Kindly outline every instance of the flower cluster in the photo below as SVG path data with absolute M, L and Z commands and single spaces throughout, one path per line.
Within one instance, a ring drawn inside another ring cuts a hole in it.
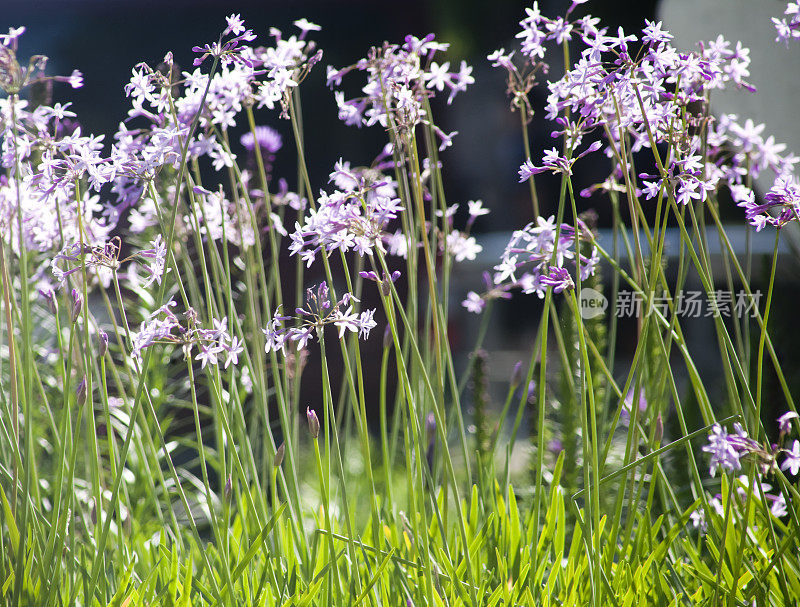
M 576 261 L 576 247 L 583 241 L 592 241 L 590 230 L 582 220 L 578 220 L 578 234 L 573 227 L 566 224 L 557 227 L 553 216 L 546 218 L 539 216 L 535 224 L 531 223 L 521 230 L 514 232 L 502 255 L 500 263 L 494 267 L 493 289 L 481 296 L 471 291 L 462 305 L 472 312 L 480 312 L 482 308 L 477 301 L 505 296 L 510 289 L 519 288 L 526 294 L 535 293 L 542 299 L 548 286 L 552 286 L 557 293 L 575 286 L 573 279 L 565 265 L 569 260 L 578 268 L 581 282 L 594 274 L 599 258 L 596 247 L 592 246 L 588 256 L 580 252 Z
M 138 261 L 145 271 L 148 277 L 143 286 L 148 287 L 154 282 L 160 285 L 165 269 L 167 251 L 166 245 L 159 233 L 151 243 L 151 248 L 139 251 L 120 259 L 121 241 L 117 236 L 99 246 L 91 246 L 75 243 L 66 246 L 57 254 L 53 258 L 50 265 L 51 271 L 59 286 L 63 286 L 70 275 L 84 268 L 93 270 L 95 276 L 105 288 L 109 286 L 113 275 L 124 263 L 134 260 Z M 62 270 L 61 264 L 66 264 L 67 268 Z
M 225 354 L 224 368 L 238 364 L 238 355 L 244 350 L 242 341 L 237 337 L 230 335 L 227 325 L 227 318 L 212 320 L 213 328 L 204 330 L 199 324 L 196 312 L 191 307 L 183 314 L 187 321 L 183 325 L 172 310 L 177 304 L 171 300 L 150 316 L 147 321 L 142 323 L 139 331 L 134 334 L 131 354 L 134 359 L 141 363 L 143 349 L 159 343 L 180 344 L 187 359 L 191 356 L 192 347 L 200 349 L 195 359 L 201 361 L 202 367 L 219 364 L 221 354 Z
M 450 45 L 436 42 L 433 33 L 421 39 L 408 35 L 402 45 L 385 43 L 382 47 L 372 49 L 367 57 L 348 67 L 339 70 L 329 65 L 327 72 L 327 84 L 332 87 L 340 85 L 343 77 L 353 70 L 365 72 L 368 83 L 362 88 L 363 96 L 346 100 L 342 91 L 335 91 L 335 97 L 340 119 L 348 125 L 357 126 L 379 124 L 387 129 L 392 125 L 407 129 L 412 128 L 427 118 L 423 100 L 434 95 L 436 91 L 449 90 L 447 104 L 451 103 L 457 93 L 465 91 L 468 85 L 474 83 L 472 68 L 462 61 L 458 71 L 450 71 L 450 62 L 438 63 L 433 60 L 435 53 L 446 50 Z M 434 127 L 444 148 L 450 144 L 453 134 L 449 135 Z
M 572 175 L 572 165 L 579 159 L 588 154 L 599 150 L 602 146 L 601 142 L 597 141 L 592 143 L 586 150 L 574 158 L 565 157 L 555 148 L 545 152 L 542 161 L 542 166 L 534 166 L 530 159 L 526 160 L 521 166 L 519 170 L 520 183 L 526 181 L 535 175 L 547 171 L 549 171 L 555 174 L 560 173 L 566 175 Z
M 338 249 L 344 252 L 355 250 L 361 255 L 372 255 L 374 247 L 384 253 L 383 237 L 387 226 L 403 209 L 396 195 L 396 183 L 375 169 L 352 169 L 349 163 L 339 160 L 329 180 L 339 188 L 330 193 L 320 192 L 316 210 L 311 210 L 301 223 L 297 221 L 295 231 L 291 235 L 290 254 L 299 254 L 309 267 L 321 250 L 327 253 Z
M 228 242 L 240 246 L 251 246 L 255 244 L 256 240 L 252 225 L 249 209 L 243 200 L 239 199 L 238 203 L 234 203 L 226 199 L 221 187 L 214 193 L 195 185 L 194 213 L 183 217 L 184 224 L 200 234 L 205 238 L 212 241 L 219 241 L 224 239 Z
M 789 2 L 784 11 L 784 18 L 782 19 L 775 17 L 771 19 L 777 31 L 777 36 L 776 41 L 784 41 L 788 46 L 789 40 L 800 38 L 800 2 Z
M 754 193 L 750 190 L 732 190 L 739 206 L 744 207 L 747 221 L 759 231 L 769 224 L 779 229 L 790 221 L 800 219 L 798 212 L 800 208 L 800 185 L 791 177 L 777 179 L 774 185 L 764 196 L 764 200 L 761 205 L 756 202 Z
M 750 483 L 747 475 L 740 475 L 734 480 L 736 492 L 734 504 L 740 508 L 744 507 L 748 500 L 762 501 L 762 494 L 769 507 L 770 514 L 778 519 L 788 514 L 786 498 L 782 492 L 771 493 L 773 488 L 770 484 L 763 482 L 756 478 Z M 702 533 L 706 533 L 708 524 L 706 512 L 701 507 L 689 514 L 692 525 Z M 716 516 L 724 521 L 725 511 L 722 494 L 709 497 L 708 502 Z
M 748 455 L 756 455 L 762 474 L 766 474 L 777 469 L 777 458 L 782 454 L 784 459 L 780 466 L 780 470 L 788 470 L 795 476 L 800 470 L 800 441 L 794 440 L 791 450 L 777 445 L 767 447 L 748 437 L 747 433 L 739 423 L 734 423 L 734 433 L 730 433 L 719 424 L 714 425 L 708 439 L 708 444 L 703 447 L 703 451 L 710 454 L 710 472 L 713 477 L 718 468 L 730 471 L 741 470 L 741 459 Z M 778 418 L 778 423 L 781 444 L 791 430 L 791 421 L 799 418 L 797 413 L 790 411 Z
M 367 339 L 371 331 L 377 324 L 374 320 L 375 309 L 365 310 L 360 313 L 354 312 L 352 302 L 360 302 L 348 292 L 337 302 L 333 302 L 326 282 L 321 282 L 316 289 L 307 289 L 306 308 L 297 307 L 295 317 L 282 315 L 277 309 L 268 328 L 262 330 L 266 337 L 265 352 L 278 351 L 286 354 L 286 344 L 294 341 L 298 350 L 303 350 L 315 332 L 321 332 L 325 325 L 334 325 L 339 330 L 339 338 L 343 337 L 346 331 L 358 333 L 361 338 Z M 296 326 L 287 326 L 287 321 L 297 320 Z
M 237 15 L 231 15 L 223 37 L 232 34 L 233 38 L 223 42 L 196 48 L 205 55 L 219 56 L 222 64 L 213 75 L 203 73 L 198 66 L 191 72 L 178 73 L 170 52 L 159 70 L 142 63 L 136 65 L 125 91 L 132 104 L 128 120 L 120 125 L 110 154 L 116 173 L 113 190 L 117 196 L 116 204 L 107 206 L 105 215 L 117 217 L 140 201 L 146 185 L 165 166 L 177 167 L 192 123 L 197 115 L 201 132 L 188 143 L 189 158 L 208 157 L 216 171 L 234 166 L 236 155 L 219 133 L 237 125 L 237 116 L 246 107 L 282 108 L 282 115 L 287 116 L 289 94 L 305 77 L 320 57 L 313 42 L 305 38 L 309 32 L 320 28 L 304 20 L 295 22 L 301 34 L 284 38 L 279 30 L 271 29 L 274 46 L 258 47 L 242 44 L 254 40 L 252 32 L 246 30 Z M 267 163 L 281 145 L 280 137 L 268 127 L 257 127 L 255 135 L 245 136 L 241 144 L 252 152 L 256 141 L 267 153 Z M 145 120 L 142 126 L 132 129 L 127 123 L 135 119 Z
M 718 120 L 708 119 L 706 109 L 710 92 L 732 86 L 754 91 L 749 83 L 750 51 L 739 43 L 733 44 L 721 37 L 702 44 L 696 52 L 681 52 L 671 44 L 672 37 L 659 23 L 647 21 L 639 36 L 627 34 L 620 28 L 615 34 L 600 26 L 600 21 L 590 16 L 569 21 L 575 2 L 563 18 L 550 19 L 543 16 L 535 3 L 520 24 L 521 57 L 535 70 L 543 66 L 547 43 L 572 43 L 582 47 L 579 57 L 562 78 L 548 83 L 547 116 L 558 125 L 551 135 L 564 137 L 567 151 L 563 154 L 555 148 L 546 152 L 541 165 L 534 165 L 529 158 L 520 168 L 520 182 L 544 171 L 570 174 L 573 161 L 571 150 L 576 150 L 586 135 L 600 130 L 605 141 L 605 155 L 615 161 L 612 177 L 605 184 L 583 191 L 587 196 L 597 189 L 610 190 L 625 176 L 621 168 L 624 143 L 632 153 L 659 144 L 671 145 L 674 152 L 657 175 L 642 174 L 642 186 L 636 190 L 647 198 L 669 197 L 681 204 L 704 200 L 722 185 L 729 187 L 737 204 L 745 208 L 749 222 L 759 230 L 768 224 L 780 227 L 795 217 L 792 170 L 798 159 L 792 155 L 783 155 L 786 146 L 761 136 L 764 126 L 723 114 Z M 531 86 L 529 79 L 514 65 L 513 54 L 501 49 L 489 56 L 490 62 L 509 71 L 510 89 L 519 107 Z M 745 185 L 747 176 L 754 177 L 767 168 L 772 169 L 778 180 L 763 204 L 756 204 L 753 192 Z M 798 3 L 789 3 L 786 13 L 791 22 L 780 22 L 791 37 L 800 36 L 795 27 L 799 16 Z M 768 210 L 780 206 L 774 216 Z

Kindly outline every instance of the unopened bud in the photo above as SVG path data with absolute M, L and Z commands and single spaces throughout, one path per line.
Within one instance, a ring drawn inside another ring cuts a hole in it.
M 518 361 L 515 365 L 511 377 L 511 389 L 514 389 L 520 385 L 522 381 L 522 362 Z
M 391 292 L 391 283 L 390 283 L 388 278 L 384 278 L 380 283 L 383 296 L 387 297 L 390 296 Z
M 383 338 L 383 345 L 384 349 L 391 348 L 393 344 L 393 339 L 391 330 L 391 326 L 387 323 L 384 333 Z
M 98 336 L 98 353 L 101 358 L 106 354 L 108 347 L 109 339 L 107 333 L 100 328 Z
M 51 313 L 55 315 L 57 312 L 57 303 L 55 294 L 53 290 L 49 288 L 45 288 L 43 289 L 39 289 L 39 293 L 44 300 L 49 309 Z
M 659 445 L 663 439 L 664 427 L 663 421 L 660 411 L 657 415 L 655 422 L 655 428 L 654 439 L 655 445 Z
M 79 317 L 82 308 L 83 300 L 82 296 L 76 289 L 72 289 L 72 300 L 71 313 L 70 317 L 72 323 L 75 323 Z
M 85 374 L 83 378 L 76 388 L 76 397 L 78 406 L 81 406 L 85 403 L 87 394 L 87 380 Z
M 280 467 L 283 461 L 285 452 L 285 444 L 281 443 L 277 449 L 273 459 L 273 467 L 276 468 Z
M 224 496 L 226 500 L 230 500 L 230 499 L 232 492 L 232 478 L 230 474 L 229 474 L 226 481 L 224 488 Z
M 434 413 L 430 412 L 427 416 L 425 426 L 426 432 L 429 442 L 434 440 L 436 429 L 436 421 Z
M 310 433 L 313 439 L 317 439 L 319 435 L 320 429 L 320 423 L 315 411 L 310 409 L 310 407 L 307 407 L 307 412 L 306 412 L 309 428 Z

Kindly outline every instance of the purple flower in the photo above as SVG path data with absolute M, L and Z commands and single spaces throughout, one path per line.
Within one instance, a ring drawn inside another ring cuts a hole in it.
M 202 345 L 204 346 L 200 346 L 200 351 L 196 357 L 196 360 L 201 360 L 201 368 L 205 368 L 207 364 L 216 365 L 218 361 L 217 355 L 222 349 L 216 346 L 209 347 Z
M 234 37 L 245 31 L 244 23 L 239 14 L 233 14 L 226 18 L 227 26 L 223 33 L 223 36 L 233 33 Z
M 776 41 L 783 41 L 787 43 L 792 39 L 800 38 L 800 2 L 789 2 L 785 9 L 784 14 L 787 18 L 783 19 L 771 18 L 778 34 Z
M 630 421 L 633 410 L 634 402 L 634 391 L 632 387 L 625 397 L 622 410 L 620 414 L 620 420 L 627 425 Z M 638 407 L 640 415 L 638 419 L 641 423 L 642 418 L 641 414 L 646 412 L 648 405 L 646 398 L 644 388 L 639 389 Z
M 448 45 L 436 42 L 432 33 L 421 39 L 408 35 L 402 45 L 385 43 L 382 47 L 373 49 L 369 56 L 343 69 L 328 67 L 327 80 L 329 86 L 340 86 L 343 76 L 350 72 L 356 71 L 365 72 L 367 83 L 362 89 L 363 95 L 346 101 L 342 91 L 335 91 L 335 97 L 340 117 L 346 124 L 358 126 L 379 124 L 387 129 L 391 121 L 401 129 L 410 129 L 422 122 L 429 123 L 422 101 L 438 92 L 449 90 L 447 104 L 451 103 L 457 93 L 464 91 L 474 82 L 471 69 L 463 60 L 457 71 L 452 70 L 449 62 L 440 63 L 432 59 L 435 53 L 448 49 Z M 442 140 L 442 147 L 448 147 L 451 137 L 438 129 L 437 134 Z
M 707 530 L 707 524 L 704 510 L 698 507 L 690 513 L 690 519 L 694 528 L 700 530 L 700 532 L 704 534 Z
M 323 250 L 327 252 L 338 250 L 345 252 L 355 250 L 361 255 L 372 255 L 374 247 L 385 253 L 383 242 L 387 225 L 396 218 L 403 209 L 396 194 L 396 183 L 373 169 L 350 169 L 349 164 L 339 160 L 330 178 L 341 188 L 330 193 L 321 192 L 317 202 L 319 206 L 296 225 L 289 248 L 291 254 L 300 254 L 311 266 L 318 251 Z
M 542 172 L 546 169 L 534 166 L 531 160 L 527 159 L 520 167 L 519 170 L 519 182 L 521 183 L 528 180 L 534 175 Z
M 719 424 L 714 425 L 708 439 L 708 444 L 701 449 L 710 454 L 710 474 L 714 476 L 718 467 L 731 471 L 741 469 L 740 458 L 750 453 L 762 451 L 760 445 L 755 441 L 749 438 L 740 424 L 736 423 L 734 427 L 734 434 L 730 434 Z
M 559 267 L 552 267 L 549 274 L 541 277 L 541 284 L 545 285 L 552 286 L 555 293 L 560 293 L 566 289 L 574 288 L 574 283 L 569 273 L 565 268 Z
M 261 149 L 271 154 L 275 153 L 282 148 L 282 139 L 280 134 L 274 129 L 268 126 L 255 126 L 255 135 L 251 132 L 247 132 L 242 135 L 240 139 L 241 144 L 249 151 L 254 151 L 256 142 L 257 142 Z
M 791 425 L 791 420 L 800 418 L 800 415 L 793 411 L 788 411 L 777 419 L 779 428 L 779 432 L 781 436 L 790 433 L 792 428 Z
M 153 248 L 146 250 L 140 251 L 139 256 L 152 259 L 151 263 L 144 268 L 150 276 L 143 286 L 148 287 L 154 282 L 160 285 L 162 276 L 164 275 L 167 250 L 160 233 L 151 243 Z
M 471 200 L 467 202 L 468 208 L 468 212 L 471 219 L 477 218 L 477 217 L 488 214 L 491 211 L 483 206 L 483 200 Z
M 783 462 L 780 466 L 781 470 L 789 470 L 792 475 L 797 475 L 800 470 L 800 441 L 795 440 L 791 450 L 784 450 L 785 458 Z
M 483 310 L 486 303 L 484 299 L 474 291 L 470 291 L 467 295 L 467 298 L 462 302 L 462 306 L 466 308 L 468 311 L 476 314 L 480 314 Z

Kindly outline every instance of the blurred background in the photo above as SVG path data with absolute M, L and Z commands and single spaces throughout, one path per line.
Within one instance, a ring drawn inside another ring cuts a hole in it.
M 239 13 L 264 43 L 271 26 L 290 32 L 294 20 L 305 17 L 323 28 L 312 36 L 324 52 L 323 60 L 301 87 L 307 153 L 313 187 L 324 188 L 335 161 L 341 157 L 356 165 L 369 164 L 387 140 L 380 128 L 353 129 L 339 122 L 332 94 L 325 86 L 325 65 L 346 66 L 364 56 L 369 48 L 384 41 L 401 42 L 406 34 L 422 36 L 430 32 L 451 45 L 447 57 L 453 64 L 463 59 L 473 66 L 476 83 L 451 106 L 434 106 L 435 121 L 445 132 L 458 131 L 453 147 L 442 154 L 448 200 L 466 210 L 466 200 L 480 199 L 494 212 L 479 219 L 472 231 L 485 248 L 479 258 L 460 267 L 453 283 L 450 334 L 462 367 L 475 339 L 479 320 L 458 305 L 469 290 L 482 290 L 481 272 L 494 266 L 511 231 L 532 220 L 527 184 L 517 184 L 517 169 L 524 159 L 518 116 L 509 111 L 504 72 L 490 67 L 485 56 L 499 47 L 514 48 L 518 24 L 530 2 L 515 0 L 405 0 L 401 2 L 348 0 L 261 0 L 257 1 L 167 0 L 2 0 L 3 27 L 26 25 L 27 31 L 21 40 L 19 55 L 47 54 L 50 74 L 69 74 L 73 68 L 84 72 L 85 86 L 77 91 L 57 87 L 55 101 L 71 101 L 85 132 L 112 134 L 129 107 L 123 89 L 133 66 L 142 61 L 156 66 L 170 50 L 180 66 L 189 67 L 194 56 L 190 48 L 216 39 L 230 13 Z M 797 51 L 775 43 L 769 17 L 782 15 L 785 2 L 770 1 L 758 4 L 742 0 L 594 0 L 577 8 L 577 15 L 591 13 L 613 32 L 619 27 L 637 34 L 646 19 L 663 18 L 679 48 L 696 48 L 696 41 L 712 39 L 721 33 L 731 40 L 742 39 L 752 50 L 754 84 L 761 90 L 755 97 L 741 91 L 721 96 L 714 111 L 737 113 L 768 124 L 765 131 L 800 151 L 800 132 L 793 117 L 798 83 L 790 66 L 800 66 Z M 517 297 L 497 305 L 485 345 L 490 354 L 488 370 L 491 391 L 501 396 L 516 360 L 528 361 L 542 305 L 536 297 Z M 787 330 L 773 330 L 780 356 L 800 362 L 795 342 L 794 304 L 800 294 L 791 238 L 784 241 L 772 321 Z M 719 396 L 724 394 L 717 342 L 711 319 L 696 319 L 684 323 L 703 378 L 720 378 Z M 283 133 L 285 145 L 276 159 L 275 174 L 286 177 L 294 188 L 295 161 L 289 125 L 274 113 L 261 112 L 259 120 Z M 621 321 L 616 372 L 624 373 L 637 340 L 634 321 Z M 610 169 L 601 160 L 577 164 L 576 191 L 605 179 Z M 538 112 L 531 126 L 534 161 L 555 144 L 550 136 L 551 126 Z M 773 235 L 753 237 L 755 288 L 767 289 L 761 280 Z M 543 177 L 537 180 L 543 215 L 555 213 L 559 181 Z M 602 238 L 610 226 L 610 213 L 604 197 L 580 201 L 580 211 L 595 209 Z M 563 0 L 540 0 L 539 7 L 546 16 L 562 15 L 570 3 Z M 723 211 L 726 220 L 741 225 L 745 219 L 733 205 Z M 800 382 L 800 363 L 786 366 L 795 390 Z M 549 57 L 553 78 L 563 72 L 556 52 Z M 545 87 L 534 90 L 532 101 L 536 110 L 543 105 Z M 767 390 L 779 394 L 776 386 L 768 382 Z M 690 278 L 687 288 L 701 288 Z M 377 352 L 380 338 L 370 341 Z M 743 236 L 734 246 L 744 246 Z

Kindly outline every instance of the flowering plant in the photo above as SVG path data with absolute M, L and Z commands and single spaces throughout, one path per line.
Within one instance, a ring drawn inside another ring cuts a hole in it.
M 795 384 L 770 315 L 779 297 L 775 284 L 783 234 L 800 218 L 797 158 L 750 119 L 712 113 L 714 95 L 727 88 L 751 95 L 749 50 L 719 37 L 687 52 L 677 49 L 662 23 L 645 21 L 640 32 L 611 31 L 574 0 L 562 16 L 544 16 L 535 1 L 521 20 L 517 48 L 489 53 L 486 64 L 505 73 L 511 110 L 519 113 L 523 152 L 501 176 L 531 196 L 524 219 L 489 261 L 492 240 L 479 232 L 492 200 L 448 201 L 444 171 L 459 133 L 443 131 L 439 114 L 472 91 L 474 69 L 431 34 L 383 44 L 345 68 L 326 67 L 331 106 L 346 126 L 382 128 L 387 138 L 368 167 L 341 157 L 321 185 L 309 173 L 301 116 L 303 82 L 323 77 L 313 22 L 297 20 L 288 34 L 272 28 L 265 44 L 237 13 L 229 16 L 217 41 L 195 46 L 191 70 L 181 70 L 170 52 L 160 65 L 137 64 L 122 92 L 131 107 L 112 137 L 85 133 L 71 105 L 27 94 L 42 82 L 82 86 L 82 76 L 48 77 L 44 56 L 18 61 L 19 27 L 0 37 L 0 310 L 0 598 L 8 605 L 362 605 L 796 604 L 799 599 L 800 446 Z M 691 279 L 699 282 L 710 301 L 707 327 L 716 338 L 720 377 L 701 369 L 690 326 L 674 302 Z M 513 298 L 535 324 L 514 326 L 520 358 L 506 382 L 496 381 L 504 359 L 492 315 Z M 758 276 L 750 248 L 743 254 L 730 243 L 731 215 L 750 238 L 775 235 L 765 277 Z M 722 282 L 750 295 L 764 284 L 766 299 L 746 316 L 723 314 Z M 638 297 L 636 320 L 627 325 L 604 306 L 623 290 Z M 773 21 L 783 42 L 799 37 L 797 2 Z M 528 128 L 541 119 L 558 143 L 537 159 Z M 576 191 L 582 169 L 592 163 L 606 169 L 601 182 Z M 298 164 L 296 183 L 281 174 L 279 158 L 290 146 Z M 479 321 L 476 343 L 464 346 L 463 330 Z M 348 97 L 345 80 L 366 79 L 357 96 Z M 554 47 L 564 58 L 562 74 L 549 67 Z M 560 184 L 557 196 L 543 196 L 545 178 Z M 760 175 L 773 183 L 763 195 L 753 184 Z M 712 260 L 712 239 L 723 252 Z

